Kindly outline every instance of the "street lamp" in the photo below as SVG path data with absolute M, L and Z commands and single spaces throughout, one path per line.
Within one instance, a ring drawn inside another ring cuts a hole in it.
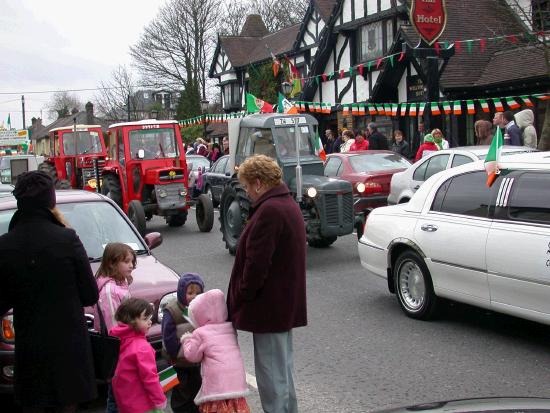
M 201 112 L 204 116 L 205 113 L 207 113 L 209 105 L 209 101 L 205 99 L 200 100 Z M 207 128 L 206 115 L 204 118 L 204 137 L 206 140 L 207 136 Z
M 292 90 L 292 86 L 288 81 L 287 83 L 286 81 L 281 84 L 281 88 L 284 95 L 286 96 L 290 94 Z

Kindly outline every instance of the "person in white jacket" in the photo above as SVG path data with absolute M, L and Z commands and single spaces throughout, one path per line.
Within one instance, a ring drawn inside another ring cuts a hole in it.
M 522 131 L 523 142 L 524 146 L 528 146 L 532 148 L 537 148 L 537 133 L 535 127 L 533 126 L 534 122 L 534 112 L 530 109 L 525 109 L 515 114 L 514 116 L 516 123 Z

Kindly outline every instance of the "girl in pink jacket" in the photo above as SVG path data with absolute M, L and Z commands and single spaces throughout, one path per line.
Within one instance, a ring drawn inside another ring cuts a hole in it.
M 153 308 L 146 300 L 135 298 L 129 298 L 121 303 L 114 315 L 119 324 L 110 330 L 110 335 L 120 338 L 121 342 L 118 362 L 112 382 L 113 389 L 118 408 L 120 413 L 144 413 L 161 412 L 166 406 L 166 398 L 161 387 L 155 361 L 155 351 L 148 342 L 145 336 L 152 324 Z
M 243 361 L 238 344 L 236 332 L 231 323 L 227 321 L 228 313 L 223 292 L 218 288 L 199 295 L 190 303 L 188 310 L 190 323 L 196 328 L 192 333 L 188 333 L 182 336 L 182 350 L 186 359 L 191 362 L 201 362 L 202 385 L 194 401 L 198 405 L 201 413 L 251 413 L 245 398 L 248 392 Z

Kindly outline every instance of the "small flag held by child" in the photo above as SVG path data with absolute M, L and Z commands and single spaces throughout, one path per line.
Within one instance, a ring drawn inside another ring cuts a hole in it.
M 176 371 L 173 366 L 171 366 L 159 372 L 159 376 L 160 382 L 162 388 L 165 393 L 174 387 L 179 384 L 179 382 Z

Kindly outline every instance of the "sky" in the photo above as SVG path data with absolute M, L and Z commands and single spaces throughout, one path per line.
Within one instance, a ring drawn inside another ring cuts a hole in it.
M 108 81 L 113 70 L 120 65 L 130 65 L 129 47 L 137 42 L 145 27 L 157 14 L 165 0 L 71 0 L 0 0 L 0 126 L 6 125 L 10 114 L 12 127 L 23 128 L 21 96 L 25 96 L 26 127 L 30 125 L 32 117 L 42 117 L 44 125 L 51 122 L 46 107 L 52 96 L 50 93 L 29 93 L 43 91 L 96 88 L 101 81 Z M 97 91 L 75 92 L 83 103 L 92 100 Z

